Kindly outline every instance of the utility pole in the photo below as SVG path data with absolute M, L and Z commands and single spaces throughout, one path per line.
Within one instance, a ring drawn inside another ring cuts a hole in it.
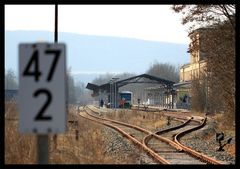
M 49 157 L 49 153 L 48 148 L 49 150 L 49 144 L 48 140 L 49 138 L 48 134 L 38 134 L 37 137 L 37 151 L 38 155 L 37 156 L 39 165 L 40 164 L 48 164 Z M 58 6 L 59 5 L 55 4 L 55 22 L 54 26 L 55 24 L 54 38 L 54 42 L 57 43 L 58 41 Z
M 118 97 L 117 90 L 117 83 L 115 81 L 115 88 L 116 92 L 115 97 L 115 104 L 116 102 L 115 107 L 116 109 L 117 107 L 117 95 Z
M 57 43 L 58 41 L 58 6 L 59 5 L 55 4 L 55 27 L 54 38 L 54 42 Z

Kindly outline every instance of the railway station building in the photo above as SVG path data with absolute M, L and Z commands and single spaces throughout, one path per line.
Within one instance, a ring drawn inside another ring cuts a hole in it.
M 186 52 L 190 53 L 190 63 L 185 64 L 180 67 L 180 82 L 176 84 L 175 85 L 177 93 L 177 108 L 185 108 L 190 109 L 191 107 L 191 96 L 192 98 L 191 87 L 192 81 L 196 79 L 200 80 L 200 83 L 202 83 L 206 76 L 207 68 L 207 62 L 206 58 L 207 56 L 203 49 L 204 43 L 204 38 L 206 34 L 206 32 L 213 28 L 200 28 L 193 31 L 188 35 L 190 39 L 189 50 Z M 187 97 L 187 101 L 183 102 L 183 97 Z M 194 48 L 196 50 L 190 50 Z
M 131 83 L 135 84 L 139 83 L 140 84 L 144 83 L 149 84 L 156 85 L 164 91 L 165 92 L 158 96 L 163 100 L 163 97 L 169 101 L 167 102 L 163 101 L 163 105 L 167 107 L 168 108 L 173 108 L 173 104 L 174 94 L 172 91 L 174 82 L 157 77 L 146 74 L 142 74 L 140 75 L 131 77 L 126 79 L 115 81 L 111 81 L 107 83 L 103 84 L 99 86 L 95 84 L 88 83 L 86 87 L 88 89 L 93 91 L 92 96 L 97 98 L 99 101 L 102 100 L 106 103 L 110 103 L 111 106 L 109 107 L 114 108 L 119 107 L 120 99 L 119 94 L 118 96 L 119 90 L 119 88 Z M 150 97 L 149 99 L 148 94 L 147 96 L 143 102 L 141 103 L 145 103 L 149 102 Z M 137 100 L 137 98 L 132 98 L 132 100 Z

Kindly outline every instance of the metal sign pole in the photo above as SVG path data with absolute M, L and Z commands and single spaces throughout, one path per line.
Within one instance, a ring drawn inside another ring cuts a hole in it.
M 48 164 L 48 153 L 49 155 L 48 150 L 48 135 L 46 134 L 38 134 L 37 136 L 37 140 L 38 156 L 38 164 Z
M 38 134 L 37 137 L 37 148 L 38 158 L 37 156 L 38 160 L 38 164 L 48 164 L 49 157 L 49 153 L 48 149 L 49 147 L 48 138 L 49 138 L 48 134 Z M 58 39 L 58 7 L 59 6 L 55 5 L 55 22 L 54 26 L 55 24 L 54 38 L 54 42 L 57 43 Z
M 56 44 L 58 41 L 58 5 L 55 5 L 55 28 L 54 41 Z
M 55 4 L 55 25 L 54 38 L 54 42 L 57 43 L 58 43 L 58 6 L 59 5 Z M 57 134 L 54 134 L 55 142 L 54 141 L 55 147 L 56 149 L 57 147 Z

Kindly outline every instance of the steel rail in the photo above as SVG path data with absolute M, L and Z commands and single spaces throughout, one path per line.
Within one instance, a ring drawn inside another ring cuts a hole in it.
M 205 125 L 207 118 L 205 117 L 204 119 L 198 120 L 191 117 L 191 119 L 187 120 L 186 123 L 184 123 L 178 126 L 174 127 L 161 131 L 154 133 L 157 134 L 162 134 L 169 131 L 178 129 L 179 128 L 183 127 L 189 123 L 190 121 L 194 121 L 199 123 L 201 124 L 197 126 L 179 133 L 174 136 L 174 142 L 175 142 L 180 146 L 182 147 L 184 151 L 192 155 L 193 155 L 198 158 L 205 161 L 210 164 L 216 164 L 214 165 L 221 164 L 225 164 L 224 162 L 214 159 L 202 153 L 200 153 L 180 143 L 180 137 L 195 130 L 197 130 L 201 128 Z M 152 137 L 153 136 L 149 135 L 144 138 L 144 143 L 147 144 Z M 182 114 L 180 118 L 178 114 L 178 117 L 175 117 L 176 120 L 176 118 L 181 119 L 183 120 L 188 118 L 190 116 L 186 115 L 186 116 Z M 157 109 L 155 108 L 148 107 L 147 109 L 149 109 L 146 111 L 152 110 L 150 111 L 154 111 Z M 164 115 L 169 114 L 168 112 L 164 112 Z M 157 110 L 160 111 L 164 111 L 161 109 Z M 170 115 L 173 117 L 176 115 Z M 143 106 L 139 108 L 144 108 Z M 167 110 L 170 111 L 172 110 Z
M 197 126 L 192 128 L 179 133 L 174 136 L 174 140 L 177 144 L 183 148 L 183 150 L 193 155 L 202 160 L 206 161 L 208 163 L 216 165 L 221 164 L 225 164 L 224 162 L 217 160 L 206 155 L 202 153 L 196 151 L 180 143 L 180 137 L 182 137 L 182 136 L 195 130 L 197 130 L 201 128 L 206 124 L 207 118 L 208 117 L 205 117 L 200 124 L 200 125 Z
M 122 134 L 124 136 L 132 141 L 141 148 L 143 148 L 143 150 L 147 151 L 151 156 L 162 164 L 169 164 L 169 162 L 160 156 L 152 150 L 146 146 L 144 145 L 139 141 L 135 138 L 131 136 L 131 135 L 124 131 L 120 128 L 110 124 L 109 123 L 100 121 L 100 119 L 97 120 L 93 118 L 96 118 L 91 116 L 86 112 L 91 118 L 87 117 L 84 116 L 79 113 L 80 116 L 82 117 L 98 123 L 100 123 L 116 130 Z
M 91 114 L 89 114 L 89 115 L 94 117 L 100 119 L 113 122 L 117 124 L 120 124 L 125 126 L 130 127 L 145 133 L 149 135 L 153 135 L 153 137 L 157 138 L 157 139 L 162 141 L 168 144 L 169 144 L 175 148 L 179 151 L 182 151 L 182 148 L 175 143 L 175 142 L 171 140 L 160 136 L 154 133 L 142 128 L 138 126 L 133 125 L 126 123 L 110 119 L 102 117 L 95 116 Z M 95 111 L 98 111 L 96 110 L 92 110 L 91 108 L 87 107 L 87 108 L 96 113 L 99 113 Z
M 182 124 L 171 127 L 161 131 L 156 132 L 154 133 L 158 135 L 161 134 L 174 130 L 179 129 L 185 126 L 190 123 L 190 121 L 194 118 L 192 117 L 189 118 L 184 122 Z M 149 145 L 148 144 L 153 137 L 151 136 L 153 135 L 148 135 L 144 137 L 143 142 L 145 145 Z M 184 154 L 189 154 L 194 157 L 193 158 L 193 159 L 195 158 L 196 160 L 196 156 L 191 154 L 191 153 L 187 152 L 186 149 L 183 149 L 182 153 L 186 153 Z M 183 154 L 181 154 L 180 156 L 179 154 L 179 158 L 180 160 L 183 156 L 184 158 Z M 160 154 L 161 156 L 161 151 Z
M 199 159 L 204 161 L 210 164 L 224 164 L 223 162 L 212 158 L 202 153 L 200 153 L 180 143 L 180 137 L 195 130 L 197 130 L 203 127 L 206 123 L 207 118 L 205 117 L 204 119 L 198 120 L 192 117 L 184 123 L 167 129 L 160 131 L 156 132 L 157 135 L 161 134 L 174 130 L 178 129 L 185 126 L 191 122 L 189 121 L 192 121 L 200 123 L 200 125 L 193 127 L 187 130 L 183 131 L 179 133 L 174 136 L 174 142 L 175 142 L 180 146 L 184 149 L 182 150 L 198 158 Z M 151 138 L 145 138 L 147 143 L 150 139 Z
M 147 133 L 145 134 L 149 134 L 143 138 L 143 145 L 147 147 L 149 146 L 147 145 L 150 139 L 154 138 L 153 137 L 163 141 L 164 139 L 169 144 L 174 147 L 180 151 L 183 151 L 189 154 L 194 157 L 199 159 L 209 164 L 224 164 L 223 162 L 219 161 L 207 156 L 192 149 L 183 145 L 178 141 L 180 137 L 194 130 L 200 129 L 201 128 L 205 125 L 206 121 L 206 118 L 198 120 L 193 118 L 194 117 L 190 116 L 181 115 L 181 117 L 180 118 L 178 114 L 177 118 L 176 116 L 171 116 L 178 119 L 183 119 L 179 121 L 187 120 L 182 124 L 178 125 L 159 132 L 153 133 L 146 130 L 137 126 L 134 126 L 134 128 L 141 131 Z M 174 136 L 174 142 L 168 142 L 172 140 L 162 137 L 159 137 L 158 134 L 161 134 L 169 131 L 178 129 L 187 125 L 191 121 L 193 121 L 201 124 L 197 126 L 184 131 L 179 133 Z M 101 118 L 96 116 L 94 117 L 97 118 L 110 121 L 115 123 L 120 124 L 127 126 L 132 127 L 132 125 L 114 120 L 109 119 L 105 118 Z M 88 107 L 90 110 L 96 113 L 98 113 L 99 110 L 92 110 L 92 109 Z M 177 144 L 178 146 L 175 145 Z
M 188 120 L 183 123 L 179 125 L 168 128 L 164 130 L 155 132 L 155 134 L 159 135 L 172 130 L 178 129 L 186 125 L 191 121 L 191 118 L 188 119 Z M 144 137 L 146 138 L 143 139 L 143 143 L 146 145 L 147 145 L 149 141 L 152 137 L 152 134 L 150 134 Z

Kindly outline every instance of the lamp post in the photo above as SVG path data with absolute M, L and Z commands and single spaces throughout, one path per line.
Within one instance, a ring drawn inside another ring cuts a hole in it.
M 113 80 L 110 80 L 109 85 L 110 83 L 110 88 L 109 93 L 110 95 L 109 100 L 110 98 L 110 103 L 109 108 L 112 108 L 112 84 Z
M 172 98 L 172 109 L 177 108 L 174 106 L 176 95 L 177 93 L 175 89 L 172 88 L 171 90 Z
M 114 85 L 114 108 L 118 107 L 117 106 L 117 85 L 116 81 L 120 78 L 115 77 L 113 78 L 112 78 Z

